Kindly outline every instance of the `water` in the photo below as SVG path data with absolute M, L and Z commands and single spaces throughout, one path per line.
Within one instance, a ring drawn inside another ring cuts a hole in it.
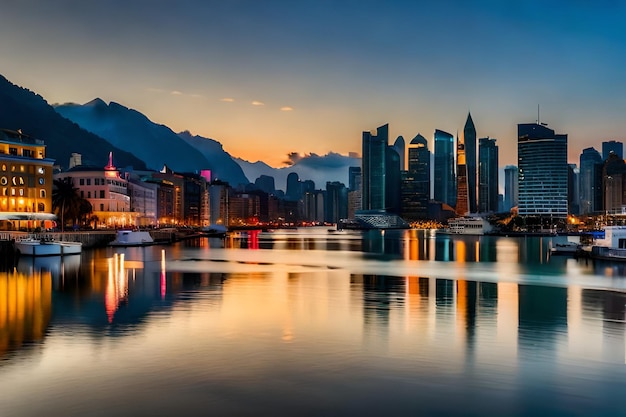
M 626 405 L 621 396 L 626 388 L 626 272 L 623 265 L 549 256 L 551 238 L 453 237 L 420 231 L 353 233 L 308 229 L 284 232 L 243 234 L 224 241 L 203 239 L 166 246 L 94 250 L 75 257 L 20 260 L 16 270 L 0 274 L 0 416 L 52 416 L 338 415 L 513 416 L 626 415 Z

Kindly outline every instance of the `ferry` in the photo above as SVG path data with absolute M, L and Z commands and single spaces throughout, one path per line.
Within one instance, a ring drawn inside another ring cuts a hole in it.
M 493 226 L 488 221 L 482 217 L 477 216 L 475 217 L 466 216 L 464 217 L 453 218 L 448 221 L 448 227 L 444 231 L 450 234 L 475 235 L 482 235 L 490 233 L 494 230 Z

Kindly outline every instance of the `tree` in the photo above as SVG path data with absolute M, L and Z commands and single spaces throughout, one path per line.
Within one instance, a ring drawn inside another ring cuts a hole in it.
M 61 231 L 64 231 L 65 225 L 65 217 L 75 219 L 79 216 L 82 198 L 80 196 L 78 192 L 79 190 L 74 185 L 71 177 L 66 177 L 64 178 L 56 179 L 53 181 L 52 202 L 52 206 L 56 215 L 61 217 Z

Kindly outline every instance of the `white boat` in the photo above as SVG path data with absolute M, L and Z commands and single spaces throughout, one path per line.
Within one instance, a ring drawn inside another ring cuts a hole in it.
M 605 234 L 604 238 L 596 239 L 591 249 L 591 257 L 597 259 L 626 261 L 626 226 L 606 226 L 604 229 Z
M 448 226 L 445 230 L 446 233 L 452 234 L 475 235 L 482 235 L 493 231 L 493 226 L 484 218 L 478 216 L 474 217 L 467 216 L 463 217 L 453 218 L 448 221 Z
M 116 237 L 110 244 L 110 246 L 142 246 L 151 245 L 155 243 L 151 235 L 147 231 L 125 230 L 118 230 Z
M 82 243 L 78 242 L 57 241 L 52 239 L 29 237 L 15 241 L 15 245 L 16 249 L 20 255 L 31 256 L 58 256 L 80 254 L 82 251 Z

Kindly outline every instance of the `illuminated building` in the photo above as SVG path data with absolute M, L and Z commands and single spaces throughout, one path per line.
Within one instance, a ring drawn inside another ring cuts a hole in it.
M 540 124 L 518 124 L 518 153 L 519 189 L 518 212 L 520 216 L 537 218 L 542 220 L 553 219 L 566 219 L 568 212 L 568 176 L 567 153 L 567 134 L 555 134 L 554 130 Z
M 119 170 L 113 165 L 112 154 L 109 154 L 109 160 L 104 169 L 90 166 L 81 165 L 54 175 L 54 179 L 71 178 L 74 185 L 79 191 L 80 196 L 88 201 L 92 206 L 92 216 L 96 219 L 94 227 L 118 227 L 137 226 L 136 220 L 140 213 L 131 211 L 131 200 L 128 190 L 128 181 L 120 175 Z
M 36 227 L 51 227 L 51 221 L 57 217 L 52 214 L 52 168 L 54 160 L 46 158 L 44 142 L 24 134 L 20 131 L 15 131 L 0 129 L 0 228 L 5 230 Z

